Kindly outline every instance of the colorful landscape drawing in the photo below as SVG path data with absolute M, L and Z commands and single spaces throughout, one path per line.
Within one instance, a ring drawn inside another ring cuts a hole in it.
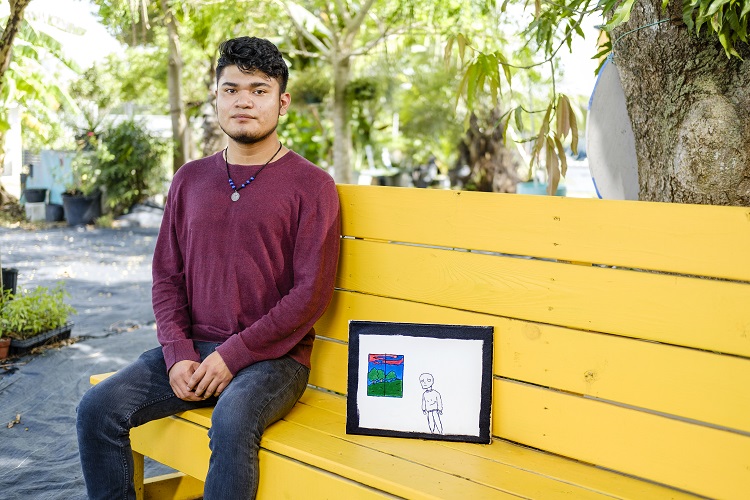
M 369 354 L 368 358 L 367 389 L 367 395 L 377 397 L 386 397 L 403 398 L 403 390 L 404 355 L 380 354 Z

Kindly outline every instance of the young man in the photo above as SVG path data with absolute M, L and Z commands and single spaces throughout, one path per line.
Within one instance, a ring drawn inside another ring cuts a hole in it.
M 276 131 L 279 117 L 286 113 L 292 99 L 286 91 L 288 70 L 277 47 L 266 40 L 244 37 L 223 42 L 217 67 L 217 110 L 220 125 L 229 138 L 227 149 L 212 156 L 185 164 L 174 176 L 154 254 L 152 297 L 160 347 L 143 354 L 137 361 L 88 391 L 79 405 L 77 427 L 83 473 L 90 499 L 134 498 L 132 461 L 129 428 L 188 409 L 215 405 L 209 434 L 211 453 L 204 499 L 254 498 L 258 483 L 258 447 L 264 429 L 289 411 L 306 388 L 314 333 L 313 326 L 331 300 L 339 248 L 339 205 L 334 182 L 328 174 L 281 144 Z

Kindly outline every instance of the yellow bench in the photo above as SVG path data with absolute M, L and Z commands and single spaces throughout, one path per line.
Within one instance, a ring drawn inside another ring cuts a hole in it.
M 363 186 L 340 186 L 343 234 L 335 297 L 317 327 L 310 387 L 288 417 L 270 427 L 262 439 L 260 498 L 449 498 L 462 499 L 503 498 L 565 499 L 608 498 L 657 499 L 707 497 L 721 499 L 749 498 L 750 486 L 750 209 L 576 199 Z M 347 335 L 349 320 L 488 325 L 495 328 L 491 445 L 346 435 Z M 132 431 L 133 448 L 141 465 L 144 454 L 181 472 L 138 485 L 145 498 L 193 498 L 200 495 L 209 455 L 207 432 L 211 410 L 198 410 L 150 423 Z

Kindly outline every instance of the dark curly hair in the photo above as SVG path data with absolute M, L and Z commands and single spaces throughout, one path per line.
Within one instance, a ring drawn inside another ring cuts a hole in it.
M 288 69 L 281 53 L 273 43 L 265 39 L 245 36 L 224 41 L 219 48 L 219 57 L 216 70 L 217 85 L 225 67 L 235 65 L 244 73 L 251 73 L 255 71 L 260 71 L 279 82 L 281 94 L 285 92 L 288 80 Z

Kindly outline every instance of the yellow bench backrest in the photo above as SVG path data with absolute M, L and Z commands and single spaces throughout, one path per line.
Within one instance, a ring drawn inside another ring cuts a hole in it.
M 346 393 L 348 320 L 491 325 L 495 327 L 493 435 L 708 496 L 725 497 L 750 488 L 750 209 L 507 195 L 362 186 L 339 186 L 342 209 L 342 247 L 334 300 L 317 326 L 311 383 L 339 393 Z

